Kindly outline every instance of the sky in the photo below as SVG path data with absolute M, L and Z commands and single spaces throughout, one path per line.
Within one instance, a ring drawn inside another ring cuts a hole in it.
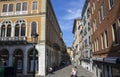
M 67 47 L 71 47 L 74 40 L 72 32 L 73 28 L 74 19 L 76 18 L 80 18 L 81 16 L 82 9 L 84 5 L 85 0 L 51 0 L 52 5 L 57 18 L 58 22 L 63 33 L 63 39 L 67 46 Z

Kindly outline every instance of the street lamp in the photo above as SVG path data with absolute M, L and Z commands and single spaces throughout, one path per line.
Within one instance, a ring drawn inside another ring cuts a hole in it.
M 37 42 L 37 37 L 40 36 L 36 33 L 32 34 L 31 33 L 33 44 L 33 56 L 32 54 L 33 58 L 33 77 L 35 77 L 35 62 L 36 54 L 35 49 L 35 45 Z

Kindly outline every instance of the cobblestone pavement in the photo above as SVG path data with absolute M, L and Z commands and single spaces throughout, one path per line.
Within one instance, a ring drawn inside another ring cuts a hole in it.
M 71 69 L 71 68 L 74 66 L 70 65 L 68 66 L 67 66 L 57 71 L 53 72 L 53 75 L 52 73 L 51 77 L 70 77 Z M 92 75 L 94 74 L 90 72 L 83 68 L 84 67 L 78 66 L 77 70 L 78 72 L 78 77 L 95 77 Z M 33 77 L 31 76 L 16 76 L 19 77 Z M 44 76 L 47 77 L 49 76 Z M 40 77 L 40 76 L 39 75 L 39 77 Z

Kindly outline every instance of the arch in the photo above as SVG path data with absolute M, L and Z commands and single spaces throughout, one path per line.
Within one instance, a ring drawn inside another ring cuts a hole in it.
M 33 71 L 33 52 L 34 52 L 33 48 L 32 48 L 28 50 L 28 73 L 32 73 Z M 38 71 L 38 52 L 35 48 L 35 70 L 37 74 Z
M 0 65 L 3 66 L 8 66 L 9 62 L 8 64 L 9 60 L 9 53 L 7 49 L 2 49 L 0 52 Z
M 17 72 L 18 72 L 22 73 L 23 69 L 23 56 L 24 58 L 23 51 L 20 49 L 16 49 L 14 52 L 13 57 L 14 55 L 14 64 L 17 70 Z
M 15 23 L 15 36 L 25 36 L 26 34 L 26 24 L 25 20 L 21 19 L 19 21 L 18 19 Z M 19 26 L 18 27 L 18 25 L 19 25 Z M 17 33 L 16 34 L 16 32 L 17 32 Z

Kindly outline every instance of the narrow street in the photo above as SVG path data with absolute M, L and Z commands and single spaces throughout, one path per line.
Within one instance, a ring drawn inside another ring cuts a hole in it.
M 68 65 L 70 66 L 67 66 L 54 72 L 53 73 L 51 77 L 70 77 L 71 70 L 73 66 L 72 65 Z M 84 67 L 78 66 L 77 70 L 78 72 L 78 77 L 95 77 L 92 75 L 94 74 L 90 72 L 83 68 Z M 19 77 L 33 77 L 31 76 L 16 76 Z M 49 76 L 44 76 L 47 77 Z
M 66 67 L 55 72 L 53 74 L 51 77 L 70 77 L 71 68 L 74 66 L 70 65 Z M 78 72 L 78 77 L 93 77 L 93 73 L 90 72 L 83 68 L 84 67 L 78 66 L 77 70 Z M 47 77 L 47 76 L 46 75 L 46 77 Z

